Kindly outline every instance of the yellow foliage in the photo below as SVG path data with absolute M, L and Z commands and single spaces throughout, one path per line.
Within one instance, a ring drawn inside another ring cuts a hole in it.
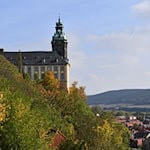
M 125 134 L 127 133 L 127 130 L 125 131 L 123 126 L 121 126 L 115 123 L 116 122 L 111 122 L 111 123 L 106 120 L 105 119 L 103 125 L 99 126 L 97 126 L 96 130 L 98 137 L 99 141 L 98 142 L 98 147 L 103 149 L 104 150 L 111 150 L 122 149 L 123 147 L 124 142 L 123 139 Z M 124 132 L 124 135 L 123 134 Z
M 6 107 L 4 103 L 0 103 L 0 122 L 4 121 L 6 118 Z
M 107 120 L 104 120 L 104 124 L 102 126 L 98 126 L 97 129 L 98 134 L 99 132 L 99 136 L 105 140 L 107 140 L 107 141 L 111 139 L 113 134 L 114 134 L 114 131 L 110 124 L 109 124 Z
M 42 83 L 44 87 L 46 90 L 55 91 L 59 89 L 59 82 L 54 76 L 53 72 L 49 71 L 48 71 L 46 72 L 45 72 Z
M 29 109 L 28 107 L 27 109 L 27 105 L 26 105 L 20 101 L 19 102 L 17 101 L 15 102 L 14 102 L 13 106 L 15 111 L 15 115 L 14 118 L 15 116 L 18 120 L 18 118 L 22 118 L 28 113 Z
M 85 87 L 79 86 L 81 87 L 77 87 L 77 83 L 75 80 L 72 84 L 72 85 L 69 90 L 70 94 L 75 94 L 82 98 L 84 100 L 88 99 L 87 98 L 85 92 Z
M 0 99 L 4 98 L 3 97 L 3 93 L 0 93 Z
M 43 128 L 42 127 L 39 131 L 39 137 L 43 139 L 45 139 L 47 136 L 47 131 Z

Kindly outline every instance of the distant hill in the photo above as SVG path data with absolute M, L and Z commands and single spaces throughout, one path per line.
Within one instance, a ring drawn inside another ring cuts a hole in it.
M 125 89 L 127 90 L 122 90 L 110 91 L 102 93 L 96 95 L 92 95 L 87 97 L 87 101 L 89 105 L 116 105 L 120 104 L 125 105 L 123 104 L 130 105 L 150 105 L 150 89 Z

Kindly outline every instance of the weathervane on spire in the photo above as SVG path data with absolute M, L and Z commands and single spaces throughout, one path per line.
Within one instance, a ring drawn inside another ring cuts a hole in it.
M 59 12 L 58 22 L 60 22 L 60 14 Z

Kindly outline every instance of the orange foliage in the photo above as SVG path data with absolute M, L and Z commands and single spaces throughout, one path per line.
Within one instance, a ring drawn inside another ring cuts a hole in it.
M 70 94 L 75 94 L 82 98 L 84 100 L 88 99 L 87 98 L 87 97 L 85 93 L 85 87 L 79 86 L 81 87 L 77 87 L 77 83 L 75 80 L 72 84 L 72 87 L 71 85 L 69 92 L 70 90 Z

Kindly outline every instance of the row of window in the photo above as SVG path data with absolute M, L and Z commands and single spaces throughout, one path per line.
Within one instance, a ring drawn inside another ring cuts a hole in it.
M 46 71 L 53 71 L 54 73 L 55 78 L 59 79 L 60 80 L 65 80 L 65 66 L 31 66 L 33 67 L 29 66 L 27 67 L 26 65 L 26 69 L 24 66 L 24 72 L 29 74 L 32 80 L 33 79 L 35 78 L 35 75 L 38 76 L 39 79 L 42 78 L 42 74 Z
M 40 69 L 42 71 L 48 71 L 46 70 L 53 71 L 58 71 L 59 69 L 59 67 L 61 72 L 64 71 L 65 71 L 65 67 L 63 66 L 41 66 Z M 39 67 L 37 66 L 36 66 L 33 68 L 35 69 L 33 70 L 38 72 L 39 71 Z M 31 67 L 29 65 L 28 69 L 29 71 Z

